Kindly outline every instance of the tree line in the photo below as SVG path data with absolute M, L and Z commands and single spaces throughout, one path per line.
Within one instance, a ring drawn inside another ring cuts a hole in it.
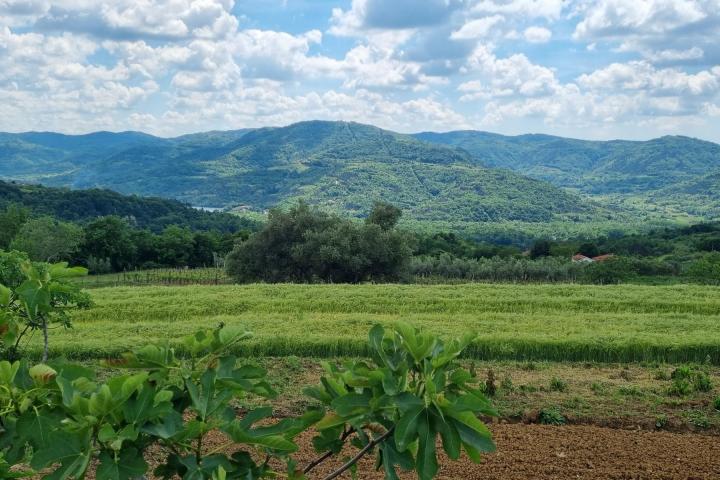
M 12 204 L 0 213 L 0 250 L 15 250 L 27 253 L 32 260 L 48 262 L 66 261 L 85 266 L 94 274 L 164 267 L 200 267 L 221 265 L 225 256 L 231 251 L 236 241 L 247 238 L 250 232 L 246 230 L 231 232 L 193 230 L 189 226 L 169 225 L 157 233 L 147 228 L 139 228 L 132 225 L 129 219 L 116 216 L 105 216 L 81 223 L 65 222 L 49 216 L 32 216 L 27 208 Z
M 27 207 L 11 204 L 0 212 L 0 250 L 24 251 L 35 261 L 66 261 L 87 267 L 93 274 L 155 268 L 227 266 L 227 273 L 238 282 L 289 282 L 440 281 L 444 280 L 525 282 L 532 281 L 615 283 L 630 281 L 686 281 L 720 284 L 720 222 L 651 231 L 644 234 L 621 235 L 564 241 L 541 239 L 517 245 L 494 244 L 476 241 L 453 232 L 417 232 L 397 227 L 403 213 L 393 205 L 377 202 L 365 220 L 351 219 L 322 211 L 301 201 L 287 209 L 272 209 L 262 227 L 226 231 L 194 229 L 191 224 L 169 225 L 158 231 L 139 227 L 129 218 L 110 215 L 79 222 L 67 222 L 48 216 L 35 216 Z M 571 263 L 570 258 L 577 253 L 590 257 L 611 253 L 613 260 L 588 265 Z

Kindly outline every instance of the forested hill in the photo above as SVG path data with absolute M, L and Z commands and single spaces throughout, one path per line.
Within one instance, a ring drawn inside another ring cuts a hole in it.
M 81 222 L 99 217 L 113 215 L 128 219 L 132 225 L 158 232 L 170 225 L 175 225 L 201 231 L 216 231 L 226 233 L 236 232 L 243 229 L 254 229 L 258 226 L 250 220 L 226 213 L 201 211 L 175 200 L 129 195 L 122 195 L 112 191 L 100 189 L 80 190 L 72 190 L 65 188 L 51 188 L 35 185 L 24 185 L 0 181 L 0 211 L 12 204 L 24 207 L 35 215 L 47 215 L 66 221 Z
M 130 132 L 117 134 L 101 133 L 76 137 L 53 134 L 0 135 L 0 177 L 78 188 L 104 187 L 125 193 L 175 198 L 194 205 L 211 207 L 238 206 L 245 209 L 262 210 L 300 198 L 330 210 L 356 216 L 365 216 L 375 200 L 389 201 L 403 209 L 407 218 L 426 221 L 484 222 L 505 220 L 539 222 L 561 219 L 581 221 L 611 216 L 610 212 L 585 199 L 541 181 L 531 179 L 508 170 L 488 168 L 465 151 L 449 146 L 433 144 L 370 126 L 353 123 L 312 121 L 278 128 L 206 133 L 166 139 Z
M 668 136 L 647 141 L 586 141 L 543 135 L 506 136 L 476 131 L 457 131 L 445 133 L 416 133 L 416 138 L 435 143 L 459 147 L 484 164 L 495 167 L 508 168 L 536 178 L 548 181 L 558 186 L 577 188 L 589 194 L 640 194 L 673 187 L 682 183 L 696 181 L 707 175 L 720 172 L 720 145 L 688 137 Z

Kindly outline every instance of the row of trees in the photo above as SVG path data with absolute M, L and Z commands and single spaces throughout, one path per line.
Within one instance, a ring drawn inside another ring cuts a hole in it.
M 0 213 L 0 249 L 24 251 L 35 261 L 66 261 L 85 266 L 94 274 L 151 268 L 221 266 L 227 258 L 228 273 L 238 281 L 350 282 L 411 280 L 415 277 L 443 279 L 522 281 L 593 281 L 599 283 L 615 283 L 638 277 L 675 277 L 708 283 L 720 283 L 720 252 L 720 225 L 708 224 L 636 235 L 561 242 L 541 239 L 526 247 L 479 243 L 452 233 L 421 233 L 398 230 L 401 211 L 390 204 L 377 203 L 364 223 L 325 213 L 302 202 L 287 210 L 273 209 L 264 227 L 254 234 L 246 230 L 237 232 L 201 231 L 175 225 L 168 226 L 159 232 L 137 228 L 128 219 L 115 216 L 100 217 L 83 223 L 67 223 L 47 216 L 31 217 L 27 209 L 12 204 Z M 591 257 L 606 253 L 613 253 L 617 260 L 603 266 L 573 265 L 569 259 L 575 252 Z
M 133 227 L 127 219 L 114 216 L 99 217 L 83 224 L 78 224 L 60 221 L 49 216 L 31 217 L 26 209 L 12 204 L 0 213 L 0 249 L 26 252 L 30 258 L 37 261 L 54 262 L 63 260 L 88 267 L 92 273 L 103 273 L 136 269 L 163 267 L 198 267 L 219 265 L 236 242 L 247 237 L 249 232 L 194 231 L 189 228 L 172 225 L 166 227 L 159 233 Z

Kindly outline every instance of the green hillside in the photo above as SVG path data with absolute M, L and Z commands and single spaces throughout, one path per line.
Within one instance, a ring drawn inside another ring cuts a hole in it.
M 511 137 L 475 131 L 458 131 L 445 133 L 420 133 L 414 137 L 430 142 L 458 147 L 466 151 L 483 164 L 494 167 L 508 168 L 536 178 L 548 181 L 558 186 L 574 188 L 589 194 L 636 194 L 656 191 L 672 185 L 695 180 L 710 173 L 720 173 L 720 145 L 713 143 L 681 136 L 668 136 L 643 142 L 631 141 L 588 141 L 562 138 L 545 135 L 523 135 Z
M 98 145 L 96 135 L 114 135 L 104 133 L 75 137 L 41 134 L 2 135 L 0 143 L 0 177 L 78 188 L 104 187 L 127 193 L 175 198 L 193 205 L 212 207 L 231 207 L 260 211 L 301 197 L 328 209 L 359 216 L 366 214 L 375 200 L 389 201 L 404 209 L 408 218 L 416 220 L 473 222 L 502 221 L 544 222 L 554 220 L 584 221 L 613 215 L 608 210 L 549 184 L 508 171 L 487 168 L 466 152 L 443 145 L 436 145 L 373 127 L 354 123 L 313 121 L 295 124 L 287 127 L 197 134 L 170 139 L 163 139 L 130 132 L 119 134 L 124 139 L 107 141 L 107 149 Z
M 197 230 L 216 230 L 222 232 L 236 232 L 242 229 L 253 229 L 257 226 L 255 222 L 226 213 L 218 212 L 209 212 L 196 209 L 175 200 L 131 195 L 122 195 L 112 191 L 99 189 L 83 190 L 72 190 L 65 188 L 55 188 L 32 185 L 17 184 L 0 181 L 0 211 L 12 204 L 22 206 L 34 215 L 48 215 L 64 221 L 82 222 L 99 217 L 113 215 L 128 219 L 133 226 L 158 231 L 169 225 L 177 225 Z

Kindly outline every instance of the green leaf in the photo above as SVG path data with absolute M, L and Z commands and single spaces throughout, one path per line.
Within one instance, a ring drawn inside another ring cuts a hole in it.
M 456 428 L 459 434 L 464 447 L 471 459 L 477 463 L 479 460 L 479 453 L 482 452 L 487 453 L 495 451 L 495 446 L 490 436 L 482 434 L 473 429 L 465 424 L 452 418 L 452 422 Z
M 155 436 L 162 439 L 168 439 L 173 437 L 183 429 L 183 420 L 181 415 L 177 411 L 172 411 L 162 417 L 162 421 L 159 423 L 145 424 L 141 429 L 142 432 Z
M 410 443 L 416 438 L 418 430 L 418 424 L 420 417 L 425 416 L 427 412 L 422 405 L 410 409 L 402 415 L 396 425 L 394 434 L 395 444 L 400 452 L 405 451 Z
M 44 448 L 50 445 L 52 433 L 59 428 L 64 417 L 59 411 L 49 412 L 42 409 L 30 409 L 18 418 L 16 428 L 20 437 L 19 441 L 22 443 L 29 442 L 36 450 Z
M 11 386 L 14 382 L 14 380 L 20 367 L 20 362 L 15 362 L 11 363 L 7 361 L 0 361 L 0 384 L 7 386 Z
M 12 293 L 10 289 L 1 284 L 0 285 L 0 307 L 7 307 L 10 303 L 11 293 Z
M 456 420 L 460 423 L 470 428 L 479 434 L 487 438 L 491 438 L 491 433 L 485 424 L 481 421 L 471 412 L 458 412 L 451 409 L 446 409 L 446 414 Z
M 56 464 L 61 464 L 51 473 L 43 478 L 50 480 L 64 480 L 82 478 L 89 464 L 92 451 L 91 438 L 89 432 L 74 433 L 63 431 L 53 431 L 46 446 L 34 453 L 30 466 L 37 470 Z
M 262 407 L 249 411 L 240 422 L 240 425 L 244 428 L 249 428 L 255 423 L 261 420 L 272 416 L 272 407 Z
M 53 279 L 70 278 L 84 276 L 88 275 L 88 269 L 81 267 L 74 267 L 68 268 L 68 262 L 62 262 L 52 265 L 48 271 Z
M 449 422 L 438 416 L 434 416 L 433 421 L 435 428 L 440 434 L 442 440 L 443 448 L 450 459 L 456 460 L 460 457 L 461 449 L 461 439 L 458 431 L 453 422 Z
M 393 480 L 400 480 L 395 470 L 395 465 L 399 465 L 402 469 L 407 471 L 412 470 L 415 466 L 415 460 L 409 451 L 402 452 L 398 452 L 395 448 L 392 442 L 384 442 L 380 444 L 381 457 L 383 469 L 385 473 L 386 479 Z
M 324 430 L 332 428 L 346 423 L 346 419 L 334 413 L 330 412 L 323 417 L 314 427 L 319 430 Z
M 116 459 L 109 451 L 104 451 L 100 454 L 99 459 L 100 463 L 97 469 L 96 478 L 106 480 L 132 480 L 144 475 L 148 468 L 147 464 L 138 450 L 134 448 L 124 448 Z
M 392 398 L 393 401 L 398 408 L 401 412 L 405 412 L 410 409 L 420 406 L 420 407 L 424 406 L 423 400 L 413 394 L 408 392 L 405 392 Z
M 416 468 L 419 480 L 432 480 L 438 471 L 438 465 L 436 455 L 436 436 L 431 424 L 428 412 L 426 410 L 425 414 L 420 416 L 417 423 L 417 429 L 419 441 L 418 446 L 418 450 L 416 460 Z
M 370 409 L 370 402 L 373 396 L 368 392 L 363 392 L 362 394 L 354 393 L 349 393 L 333 400 L 331 404 L 333 409 L 341 416 L 346 417 L 354 416 L 368 412 Z
M 257 434 L 253 431 L 245 428 L 241 425 L 239 421 L 233 421 L 225 430 L 233 441 L 250 445 L 262 446 L 274 450 L 291 453 L 296 451 L 298 447 L 296 444 L 280 435 L 267 435 Z

